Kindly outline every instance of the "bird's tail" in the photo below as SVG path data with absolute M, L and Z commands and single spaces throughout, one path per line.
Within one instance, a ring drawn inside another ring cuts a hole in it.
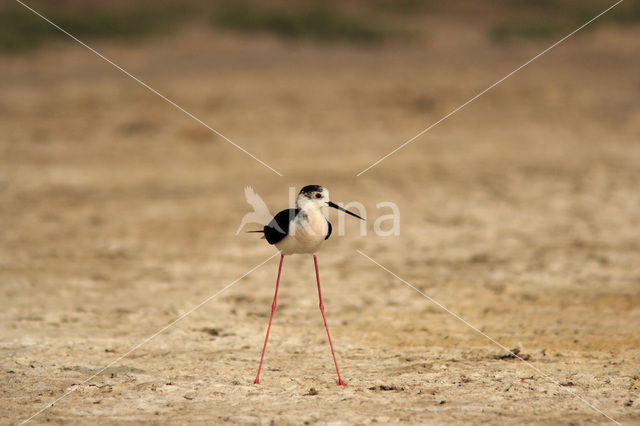
M 252 230 L 248 231 L 245 232 L 249 233 L 262 233 L 264 234 L 264 230 Z M 264 235 L 260 238 L 262 239 L 265 239 L 265 236 Z

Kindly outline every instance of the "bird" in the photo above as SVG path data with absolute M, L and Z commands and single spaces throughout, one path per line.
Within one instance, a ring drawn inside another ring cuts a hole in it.
M 319 302 L 319 306 L 324 323 L 338 378 L 338 385 L 347 386 L 341 377 L 324 311 L 319 274 L 318 263 L 316 254 L 324 242 L 331 236 L 332 230 L 331 224 L 323 214 L 322 208 L 326 206 L 334 208 L 362 220 L 366 220 L 355 213 L 349 211 L 330 201 L 328 190 L 320 185 L 307 185 L 301 189 L 296 199 L 296 207 L 280 211 L 262 230 L 249 231 L 247 232 L 263 233 L 266 240 L 269 244 L 275 246 L 281 253 L 274 296 L 268 325 L 257 374 L 253 384 L 260 385 L 260 374 L 267 345 L 271 325 L 276 308 L 278 289 L 285 255 L 302 254 L 312 254 L 314 262 Z

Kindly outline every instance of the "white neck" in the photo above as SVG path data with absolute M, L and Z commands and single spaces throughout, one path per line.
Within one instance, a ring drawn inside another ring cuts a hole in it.
M 296 207 L 309 212 L 312 211 L 317 210 L 319 211 L 321 207 L 315 202 L 305 197 L 299 197 L 296 201 Z

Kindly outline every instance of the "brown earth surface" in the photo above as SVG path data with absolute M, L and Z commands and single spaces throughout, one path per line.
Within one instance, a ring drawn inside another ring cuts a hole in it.
M 369 48 L 289 43 L 268 38 L 246 39 L 192 29 L 174 38 L 130 44 L 96 43 L 101 52 L 285 175 L 280 177 L 77 44 L 51 43 L 39 51 L 0 60 L 0 424 L 18 424 L 70 390 L 69 394 L 33 419 L 34 423 L 365 423 L 607 423 L 605 415 L 625 424 L 640 423 L 640 29 L 607 26 L 573 37 L 360 177 L 357 173 L 551 44 L 531 41 L 492 45 L 483 28 L 464 22 L 433 20 L 424 39 Z M 345 236 L 334 235 L 319 254 L 326 312 L 346 388 L 339 388 L 318 307 L 312 262 L 309 256 L 287 257 L 260 387 L 253 385 L 272 297 L 278 259 L 274 258 L 129 354 L 139 344 L 274 254 L 274 249 L 252 234 L 234 235 L 243 215 L 250 210 L 242 192 L 251 184 L 274 211 L 288 206 L 288 187 L 313 183 L 328 186 L 334 201 L 360 201 L 367 207 L 368 235 L 360 235 L 357 220 L 348 220 Z M 388 210 L 375 208 L 380 201 L 396 202 L 401 212 L 401 235 L 385 237 L 373 234 L 373 221 Z M 529 360 L 522 362 L 355 251 L 362 251 L 496 341 Z

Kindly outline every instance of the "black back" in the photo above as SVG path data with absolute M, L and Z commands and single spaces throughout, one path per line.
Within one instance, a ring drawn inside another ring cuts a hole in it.
M 269 244 L 276 244 L 286 237 L 288 233 L 290 223 L 300 211 L 300 209 L 287 209 L 278 213 L 264 228 L 264 232 L 265 238 Z
M 288 235 L 290 222 L 291 223 L 301 210 L 299 209 L 287 209 L 278 213 L 263 229 L 265 238 L 269 244 L 273 245 L 279 242 Z M 332 232 L 332 224 L 327 220 L 328 228 L 328 232 L 324 239 L 327 240 L 330 236 Z

